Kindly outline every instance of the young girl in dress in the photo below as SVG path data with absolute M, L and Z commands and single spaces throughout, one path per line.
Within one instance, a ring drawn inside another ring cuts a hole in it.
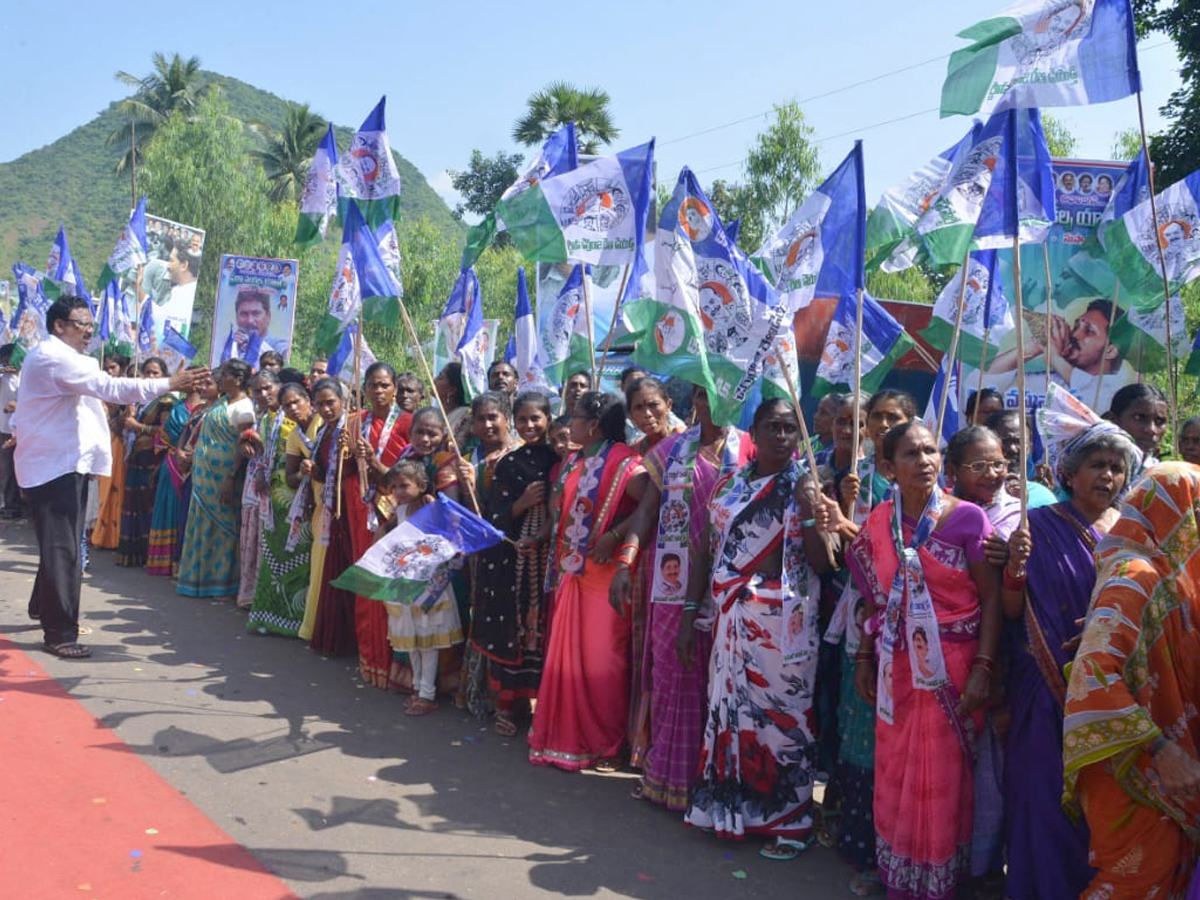
M 449 572 L 443 568 L 433 576 L 425 592 L 410 604 L 388 603 L 388 632 L 392 650 L 408 653 L 412 668 L 414 694 L 405 706 L 405 715 L 422 716 L 437 710 L 436 695 L 439 651 L 463 642 L 461 623 L 453 592 L 449 588 Z M 429 477 L 422 462 L 415 459 L 402 459 L 389 470 L 388 479 L 394 510 L 388 524 L 380 529 L 379 537 L 405 521 L 432 500 Z

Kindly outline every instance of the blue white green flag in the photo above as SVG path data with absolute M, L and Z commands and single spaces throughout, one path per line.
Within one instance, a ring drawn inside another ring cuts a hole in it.
M 327 312 L 318 327 L 316 342 L 318 349 L 328 352 L 335 348 L 342 332 L 362 313 L 363 319 L 392 329 L 399 323 L 399 307 L 400 285 L 380 253 L 376 237 L 368 227 L 355 204 L 348 207 L 343 230 L 343 237 Z
M 596 265 L 631 265 L 644 242 L 646 219 L 650 203 L 654 145 L 652 141 L 608 157 L 601 157 L 583 166 L 543 180 L 497 203 L 497 215 L 503 219 L 514 243 L 528 260 L 555 263 L 575 262 Z
M 729 242 L 720 220 L 691 170 L 683 168 L 671 199 L 663 208 L 656 235 L 655 260 L 657 288 L 655 297 L 632 300 L 625 305 L 625 318 L 636 341 L 631 361 L 656 373 L 679 377 L 707 388 L 714 423 L 735 424 L 748 397 L 763 376 L 768 356 L 795 352 L 787 347 L 794 313 L 745 254 Z M 782 372 L 777 366 L 773 370 L 777 378 Z M 778 388 L 786 396 L 786 384 Z
M 1167 366 L 1167 352 L 1166 304 L 1160 301 L 1157 307 L 1147 311 L 1134 307 L 1128 309 L 1124 315 L 1118 316 L 1111 330 L 1111 341 L 1119 349 L 1121 358 L 1131 363 L 1138 373 L 1164 371 Z M 1177 293 L 1171 297 L 1170 312 L 1172 359 L 1179 360 L 1188 358 L 1191 346 L 1181 298 Z
M 1122 305 L 1128 302 L 1142 311 L 1150 311 L 1162 304 L 1164 295 L 1164 275 L 1172 295 L 1200 274 L 1200 170 L 1169 187 L 1155 198 L 1156 220 L 1150 199 L 1141 203 L 1110 224 L 1105 235 L 1106 258 L 1120 280 Z
M 583 290 L 584 266 L 576 265 L 557 296 L 553 307 L 540 336 L 540 346 L 537 359 L 547 380 L 552 384 L 562 384 L 572 372 L 591 369 L 591 331 L 588 326 L 587 310 Z
M 921 335 L 932 347 L 949 349 L 961 297 L 964 302 L 958 353 L 960 359 L 980 359 L 985 341 L 993 356 L 1016 325 L 1003 292 L 1002 280 L 997 269 L 997 250 L 972 251 L 965 267 L 961 267 L 939 295 L 934 305 L 930 324 Z M 963 294 L 963 279 L 968 283 Z
M 991 113 L 1007 109 L 1083 105 L 1118 100 L 1140 91 L 1133 15 L 1129 0 L 1019 0 L 995 17 L 978 23 L 958 34 L 974 43 L 951 54 L 942 93 L 941 115 Z
M 146 227 L 146 198 L 143 196 L 132 213 L 102 271 L 98 284 L 103 291 L 114 278 L 119 279 L 129 276 L 136 272 L 137 268 L 148 261 Z
M 295 241 L 301 248 L 307 248 L 324 240 L 329 221 L 338 209 L 338 189 L 335 171 L 339 160 L 336 140 L 332 123 L 330 123 L 326 134 L 317 147 L 308 173 L 300 203 L 299 219 Z
M 436 499 L 399 524 L 378 541 L 354 564 L 333 581 L 333 585 L 357 595 L 383 601 L 408 604 L 420 601 L 422 606 L 430 606 L 438 600 L 451 574 L 447 566 L 457 555 L 475 553 L 494 546 L 504 539 L 504 535 L 481 517 L 440 494 Z
M 518 377 L 518 392 L 532 390 L 553 393 L 538 359 L 539 345 L 537 326 L 529 296 L 524 267 L 518 267 L 516 298 L 513 333 L 510 338 L 511 358 L 506 350 L 506 361 L 513 365 Z
M 995 169 L 974 228 L 972 249 L 1010 249 L 1015 238 L 1021 243 L 1044 243 L 1056 218 L 1056 189 L 1050 153 L 1038 109 L 1012 109 L 995 114 L 984 126 L 984 133 L 1002 135 L 1001 151 L 995 159 Z
M 861 390 L 873 393 L 896 362 L 913 347 L 913 342 L 898 322 L 872 296 L 864 294 L 861 361 Z M 834 390 L 849 390 L 853 388 L 855 351 L 857 328 L 857 303 L 854 295 L 843 295 L 839 300 L 829 327 L 812 392 L 819 396 Z
M 481 296 L 479 282 L 473 267 L 461 271 L 454 284 L 435 329 L 434 358 L 434 370 L 439 373 L 445 365 L 458 359 L 458 349 L 465 333 L 468 316 L 472 305 L 477 305 Z
M 398 218 L 401 181 L 397 166 L 391 151 L 385 123 L 385 111 L 386 97 L 383 97 L 364 121 L 347 151 L 336 163 L 335 174 L 339 191 L 339 216 L 346 222 L 346 207 L 356 204 L 370 228 L 375 229 L 386 220 Z
M 1125 171 L 1116 182 L 1097 228 L 1097 235 L 1101 245 L 1105 244 L 1105 232 L 1110 224 L 1138 205 L 1149 199 L 1150 193 L 1149 167 L 1144 148 L 1128 165 Z
M 769 238 L 751 258 L 778 292 L 781 298 L 794 312 L 807 307 L 816 295 L 839 296 L 847 287 L 836 282 L 837 266 L 825 266 L 827 246 L 855 233 L 855 217 L 859 209 L 858 190 L 861 183 L 861 147 L 857 145 L 831 176 L 808 197 L 783 228 Z M 832 261 L 838 254 L 830 253 Z
M 574 169 L 578 166 L 577 145 L 574 122 L 569 122 L 556 131 L 546 140 L 538 154 L 518 179 L 503 192 L 500 200 L 507 200 L 535 186 L 547 178 L 559 175 Z

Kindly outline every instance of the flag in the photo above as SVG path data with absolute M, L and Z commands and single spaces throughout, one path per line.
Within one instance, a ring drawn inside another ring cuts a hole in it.
M 690 169 L 682 169 L 672 198 L 663 208 L 656 234 L 655 260 L 657 288 L 655 298 L 634 300 L 626 305 L 625 317 L 637 342 L 630 360 L 652 372 L 679 377 L 707 388 L 713 420 L 722 425 L 737 422 L 743 405 L 763 375 L 764 367 L 782 334 L 791 329 L 793 312 L 743 252 L 729 242 L 719 218 Z M 852 232 L 848 243 L 856 243 Z
M 651 185 L 654 145 L 652 141 L 608 157 L 601 157 L 581 167 L 547 178 L 497 204 L 497 215 L 503 219 L 514 243 L 528 260 L 555 263 L 573 262 L 607 265 L 632 264 L 644 241 L 646 219 L 652 194 Z
M 1105 232 L 1110 224 L 1141 203 L 1149 199 L 1150 192 L 1149 166 L 1144 147 L 1129 164 L 1115 185 L 1097 228 L 1097 234 L 1101 245 L 1105 245 Z
M 454 350 L 462 363 L 463 387 L 466 395 L 464 399 L 468 402 L 488 389 L 487 371 L 492 355 L 494 338 L 485 327 L 482 305 L 482 299 L 476 279 L 475 289 L 467 300 L 462 335 Z
M 725 226 L 727 237 L 730 243 L 736 245 L 740 236 L 741 220 L 739 216 Z
M 221 363 L 233 358 L 237 358 L 237 351 L 236 342 L 234 337 L 235 327 L 233 323 L 231 323 L 228 335 L 223 345 L 222 351 L 219 360 Z
M 94 354 L 103 348 L 107 343 L 112 335 L 115 316 L 115 306 L 119 296 L 119 286 L 116 279 L 112 279 L 108 284 L 103 287 L 96 300 L 95 329 L 87 347 L 88 354 Z
M 1200 175 L 1199 170 L 1169 187 L 1155 198 L 1157 221 L 1153 214 L 1151 201 L 1147 199 L 1110 223 L 1105 236 L 1106 258 L 1122 284 L 1121 298 L 1144 312 L 1157 308 L 1163 301 L 1164 276 L 1172 294 L 1200 275 Z M 1165 260 L 1165 274 L 1161 262 Z
M 1056 191 L 1049 150 L 1038 109 L 1018 109 L 998 113 L 983 126 L 984 133 L 1002 135 L 1001 150 L 995 160 L 995 168 L 974 229 L 972 249 L 1010 248 L 1015 235 L 1020 243 L 1043 243 L 1056 219 Z
M 515 334 L 510 334 L 506 344 L 503 358 L 506 363 L 513 365 L 516 358 L 516 345 Z
M 355 564 L 343 572 L 332 584 L 357 595 L 385 601 L 410 604 L 425 595 L 431 604 L 437 600 L 449 576 L 446 566 L 457 554 L 470 554 L 490 548 L 504 539 L 504 535 L 485 520 L 443 495 L 439 497 L 399 524 L 371 547 Z
M 982 124 L 977 121 L 962 139 L 920 168 L 899 185 L 887 191 L 867 218 L 867 266 L 890 272 L 906 269 L 928 255 L 935 265 L 961 263 L 967 251 L 1000 154 L 1002 137 L 994 128 L 986 134 Z
M 353 138 L 350 148 L 336 163 L 335 174 L 339 191 L 339 214 L 345 224 L 348 207 L 358 205 L 363 218 L 372 229 L 389 219 L 395 220 L 399 215 L 400 176 L 391 151 L 385 124 L 385 111 L 386 97 L 382 97 Z
M 963 301 L 963 312 L 957 357 L 970 361 L 982 359 L 984 342 L 995 351 L 1016 325 L 1004 294 L 1002 280 L 997 269 L 997 250 L 972 251 L 966 266 L 960 266 L 959 270 L 943 289 L 934 304 L 930 323 L 920 335 L 934 347 L 949 349 L 961 297 Z M 964 277 L 967 281 L 965 296 L 962 291 Z
M 508 200 L 540 183 L 547 178 L 563 174 L 578 167 L 577 144 L 574 122 L 569 122 L 548 137 L 538 154 L 518 179 L 504 191 L 500 199 Z
M 394 278 L 397 291 L 397 298 L 403 297 L 402 264 L 402 258 L 397 233 L 393 222 L 389 219 L 375 229 L 373 235 L 379 255 L 385 266 Z
M 554 393 L 538 360 L 539 345 L 537 327 L 528 292 L 524 267 L 518 267 L 516 304 L 514 317 L 513 334 L 510 338 L 511 358 L 506 351 L 505 359 L 513 365 L 518 377 L 518 392 L 529 390 L 538 390 L 548 393 Z
M 1185 373 L 1193 376 L 1200 377 L 1200 329 L 1198 329 L 1196 336 L 1192 343 L 1191 351 L 1184 368 Z M 1198 382 L 1196 391 L 1200 393 L 1200 382 Z
M 754 254 L 753 261 L 779 293 L 781 299 L 795 312 L 808 306 L 815 295 L 838 296 L 846 290 L 855 291 L 853 239 L 857 233 L 856 214 L 861 215 L 858 194 L 862 176 L 861 144 L 855 147 L 829 178 L 809 196 L 787 223 Z M 841 245 L 840 251 L 830 249 L 835 242 Z M 825 266 L 827 255 L 831 265 Z
M 469 228 L 460 264 L 460 269 L 464 270 L 472 268 L 482 254 L 495 238 L 498 230 L 498 222 L 494 211 L 487 213 L 479 223 Z
M 344 331 L 336 348 L 330 355 L 327 362 L 327 374 L 333 377 L 342 377 L 343 372 L 352 373 L 355 335 L 357 335 L 357 322 L 352 322 L 348 328 Z M 361 342 L 360 355 L 360 375 L 377 360 L 370 348 L 364 335 Z
M 341 333 L 362 313 L 364 319 L 395 328 L 399 318 L 398 298 L 402 289 L 381 255 L 374 235 L 368 227 L 356 205 L 350 205 L 344 221 L 343 238 L 327 311 L 318 326 L 316 341 L 318 349 L 327 353 L 335 347 Z
M 1118 317 L 1112 328 L 1110 340 L 1120 351 L 1120 357 L 1130 363 L 1137 372 L 1142 373 L 1165 370 L 1167 362 L 1166 305 L 1160 298 L 1159 306 L 1148 311 L 1140 310 L 1136 306 L 1127 310 L 1126 314 Z M 1189 358 L 1191 347 L 1181 298 L 1177 294 L 1170 297 L 1170 312 L 1172 359 L 1179 360 Z
M 7 344 L 11 342 L 12 335 L 8 321 L 4 314 L 4 309 L 0 305 L 0 344 Z
M 148 260 L 146 226 L 146 197 L 143 196 L 123 229 L 114 249 L 108 258 L 98 283 L 103 291 L 113 279 L 119 279 L 136 270 L 138 266 L 145 265 Z
M 861 362 L 861 390 L 873 393 L 896 362 L 913 347 L 913 342 L 901 325 L 873 298 L 864 293 Z M 853 389 L 857 301 L 853 295 L 843 295 L 837 304 L 825 341 L 825 345 L 811 393 L 819 397 L 831 391 Z
M 299 218 L 295 241 L 301 248 L 307 248 L 324 240 L 330 218 L 337 212 L 338 190 L 335 172 L 339 160 L 336 140 L 332 123 L 330 123 L 326 134 L 317 147 L 307 176 L 300 204 Z
M 165 322 L 163 330 L 163 339 L 158 349 L 160 357 L 166 362 L 168 373 L 174 372 L 191 362 L 197 352 L 197 348 L 188 341 L 170 322 Z
M 561 385 L 572 372 L 591 369 L 591 332 L 588 326 L 587 310 L 583 292 L 584 266 L 576 265 L 557 296 L 540 336 L 540 345 L 537 359 L 548 383 Z
M 144 358 L 157 354 L 157 339 L 155 333 L 155 305 L 152 298 L 148 298 L 143 304 L 139 320 L 137 336 L 137 353 Z
M 84 299 L 87 303 L 90 311 L 95 317 L 96 309 L 93 299 L 87 289 L 83 277 L 75 260 L 72 258 L 70 262 L 71 274 L 71 282 L 74 295 Z
M 48 256 L 45 271 L 46 277 L 52 281 L 62 283 L 71 277 L 71 256 L 64 226 L 61 226 Z
M 1133 17 L 1129 0 L 1018 0 L 999 15 L 975 24 L 958 34 L 975 43 L 952 53 L 942 91 L 941 116 L 994 112 L 1017 108 L 1076 106 L 1117 100 L 1141 91 Z
M 26 264 L 19 262 L 12 266 L 17 288 L 18 304 L 10 322 L 10 328 L 18 346 L 14 354 L 12 365 L 19 366 L 21 360 L 27 352 L 47 337 L 45 318 L 50 302 L 43 290 L 43 278 L 42 274 Z
M 465 332 L 467 318 L 470 307 L 480 293 L 478 279 L 473 269 L 469 268 L 461 271 L 453 286 L 435 329 L 434 366 L 435 372 L 440 372 L 445 365 L 457 358 L 457 351 Z
M 220 362 L 236 359 L 245 361 L 253 368 L 257 368 L 260 360 L 261 354 L 270 350 L 269 345 L 264 349 L 262 338 L 256 330 L 249 331 L 245 348 L 240 347 L 236 338 L 238 332 L 231 323 L 230 332 L 225 341 L 220 358 Z
M 958 400 L 961 370 L 961 362 L 956 360 L 950 365 L 950 358 L 947 352 L 943 357 L 939 367 L 931 395 L 927 404 L 923 419 L 927 427 L 932 431 L 937 428 L 937 421 L 943 394 L 947 391 L 941 434 L 938 438 L 939 446 L 945 446 L 960 429 L 960 416 Z M 947 371 L 949 367 L 949 384 L 947 388 Z

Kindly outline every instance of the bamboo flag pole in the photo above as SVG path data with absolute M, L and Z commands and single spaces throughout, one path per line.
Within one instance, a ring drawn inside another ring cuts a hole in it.
M 985 324 L 978 377 L 977 399 L 974 410 L 972 414 L 972 425 L 978 424 L 979 412 L 979 405 L 978 396 L 981 395 L 984 386 L 984 382 L 990 334 L 990 325 Z
M 1053 343 L 1050 339 L 1052 314 L 1052 286 L 1051 267 L 1047 244 L 1043 242 L 1042 246 L 1045 281 L 1045 301 L 1046 305 L 1045 320 L 1045 332 L 1046 336 L 1045 349 L 1045 386 L 1044 396 L 1049 394 L 1053 356 Z M 1049 466 L 1049 448 L 1047 443 L 1043 440 L 1043 463 Z
M 1014 232 L 1013 241 L 1013 276 L 1016 299 L 1016 339 L 1018 406 L 1020 421 L 1020 438 L 1018 462 L 1018 471 L 1020 499 L 1020 528 L 1028 528 L 1028 484 L 1027 467 L 1028 453 L 1027 416 L 1024 339 L 1023 293 L 1021 281 L 1019 230 Z
M 817 465 L 810 437 L 802 410 L 797 390 L 788 363 L 781 360 L 780 365 L 785 377 L 790 396 L 795 408 L 801 432 L 801 438 L 805 451 L 811 477 L 817 481 Z
M 599 374 L 597 370 L 595 351 L 595 333 L 591 292 L 591 277 L 588 267 L 584 266 L 582 276 L 583 293 L 588 332 L 590 361 L 590 365 L 593 385 L 595 390 L 599 390 Z
M 942 364 L 946 367 L 942 394 L 939 401 L 936 423 L 936 428 L 934 432 L 935 440 L 940 443 L 945 416 L 950 384 L 950 377 L 961 333 L 962 322 L 964 317 L 967 287 L 969 276 L 970 255 L 968 251 L 964 258 L 960 271 L 960 292 L 950 346 L 943 358 Z
M 622 305 L 624 295 L 632 269 L 632 264 L 625 264 L 612 316 L 606 338 L 604 351 L 602 355 L 598 369 L 602 373 L 613 342 L 613 335 Z M 593 382 L 598 385 L 598 381 Z
M 863 287 L 857 287 L 856 331 L 854 341 L 853 374 L 853 394 L 852 399 L 854 423 L 850 464 L 853 471 L 857 471 L 857 463 L 859 455 L 861 430 L 859 426 L 861 414 L 861 380 L 862 354 L 861 349 L 862 341 L 865 292 Z
M 364 417 L 365 406 L 362 395 L 362 349 L 364 318 L 363 305 L 360 301 L 353 351 L 354 392 L 353 397 L 359 413 L 355 426 L 348 435 L 348 444 L 355 458 L 358 471 L 361 498 L 365 499 L 368 493 L 369 468 L 366 460 L 358 455 L 357 450 L 362 437 L 360 431 Z
M 1166 269 L 1165 249 L 1161 240 L 1156 239 L 1155 244 L 1158 251 L 1160 272 L 1162 277 L 1165 307 L 1167 368 L 1170 397 L 1170 412 L 1173 435 L 1178 436 L 1178 405 L 1177 386 L 1170 311 L 1170 287 Z M 1145 122 L 1142 93 L 1139 89 L 1137 95 L 1138 116 L 1142 149 L 1146 159 L 1152 219 L 1157 233 L 1159 225 L 1153 164 L 1150 157 Z

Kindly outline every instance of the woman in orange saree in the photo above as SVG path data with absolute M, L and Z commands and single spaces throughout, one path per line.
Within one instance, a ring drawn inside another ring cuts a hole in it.
M 1098 579 L 1079 649 L 1070 670 L 1064 718 L 1065 789 L 1067 798 L 1077 798 L 1090 829 L 1090 861 L 1098 871 L 1080 900 L 1173 900 L 1184 897 L 1200 846 L 1200 712 L 1196 703 L 1200 690 L 1200 540 L 1196 523 L 1200 508 L 1200 467 L 1174 462 L 1156 466 L 1135 486 L 1122 507 L 1121 518 L 1097 547 Z

